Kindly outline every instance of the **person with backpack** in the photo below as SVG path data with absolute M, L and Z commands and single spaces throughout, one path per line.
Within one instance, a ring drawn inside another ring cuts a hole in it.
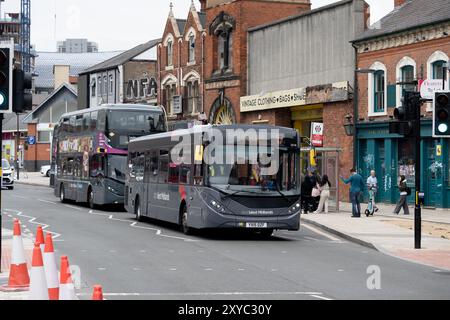
M 402 207 L 404 211 L 404 215 L 409 215 L 409 209 L 407 201 L 407 196 L 411 194 L 410 189 L 407 185 L 407 181 L 405 176 L 401 174 L 399 184 L 400 198 L 394 211 L 395 212 L 393 213 L 398 215 Z
M 329 203 L 330 191 L 331 184 L 327 175 L 324 175 L 321 180 L 319 184 L 320 196 L 319 204 L 317 210 L 313 213 L 319 213 L 323 212 L 324 209 L 326 214 L 327 212 L 328 214 L 328 207 Z

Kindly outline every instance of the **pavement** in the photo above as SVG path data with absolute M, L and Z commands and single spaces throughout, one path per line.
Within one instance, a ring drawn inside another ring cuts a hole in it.
M 198 232 L 190 236 L 183 235 L 176 226 L 151 220 L 137 222 L 132 215 L 118 208 L 105 208 L 93 210 L 75 203 L 61 203 L 58 198 L 54 197 L 50 188 L 24 185 L 17 185 L 16 190 L 4 192 L 3 218 L 5 229 L 12 229 L 12 218 L 18 218 L 34 232 L 38 223 L 57 235 L 55 246 L 57 258 L 61 255 L 68 255 L 71 264 L 78 267 L 79 271 L 74 277 L 77 281 L 77 293 L 80 299 L 90 299 L 94 284 L 102 284 L 106 299 L 184 299 L 207 300 L 211 299 L 270 300 L 286 299 L 305 300 L 362 299 L 367 300 L 385 299 L 450 299 L 449 272 L 438 268 L 410 262 L 358 244 L 304 222 L 298 232 L 276 231 L 270 239 L 262 240 L 249 234 L 216 231 Z M 370 284 L 374 281 L 380 285 L 375 287 Z
M 422 241 L 420 250 L 414 249 L 414 208 L 410 208 L 410 215 L 396 215 L 392 213 L 394 209 L 393 205 L 378 204 L 379 211 L 369 218 L 364 215 L 359 218 L 351 218 L 351 203 L 341 203 L 340 213 L 302 215 L 303 221 L 351 241 L 399 258 L 450 271 L 450 210 L 444 210 L 422 209 Z M 429 227 L 440 230 L 446 229 L 441 236 L 428 233 Z
M 16 179 L 14 182 L 16 184 L 22 184 L 38 186 L 45 186 L 49 187 L 50 179 L 50 178 L 43 175 L 39 172 L 26 172 L 20 171 L 19 174 L 19 180 Z

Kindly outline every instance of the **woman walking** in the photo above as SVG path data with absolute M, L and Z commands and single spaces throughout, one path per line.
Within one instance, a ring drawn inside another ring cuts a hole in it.
M 319 184 L 320 195 L 320 199 L 319 204 L 317 210 L 313 213 L 319 213 L 323 212 L 324 209 L 326 214 L 327 212 L 328 214 L 328 209 L 330 194 L 330 190 L 331 184 L 327 175 L 324 175 L 321 180 Z
M 409 215 L 409 210 L 407 201 L 408 191 L 407 181 L 405 176 L 401 174 L 399 184 L 400 198 L 394 211 L 394 214 L 399 214 L 399 213 L 402 207 L 404 211 L 404 215 Z

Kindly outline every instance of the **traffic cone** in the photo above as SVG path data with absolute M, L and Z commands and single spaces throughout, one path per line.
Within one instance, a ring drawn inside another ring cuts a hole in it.
M 92 299 L 93 300 L 104 300 L 103 297 L 103 293 L 102 286 L 100 285 L 95 285 L 94 288 Z
M 43 256 L 44 266 L 49 297 L 50 300 L 59 300 L 59 286 L 57 265 L 56 263 L 53 244 L 51 232 L 46 234 L 44 253 Z
M 36 239 L 35 243 L 38 243 L 40 247 L 42 253 L 44 252 L 45 244 L 44 239 L 44 235 L 43 231 L 42 226 L 39 225 L 37 228 L 36 235 Z
M 8 291 L 28 291 L 30 283 L 30 279 L 27 267 L 25 256 L 24 247 L 22 238 L 21 233 L 20 223 L 18 219 L 15 219 L 14 222 L 13 232 L 12 253 L 9 278 L 7 286 L 2 286 L 1 290 Z
M 39 243 L 35 243 L 35 246 L 33 250 L 32 266 L 31 270 L 30 291 L 30 300 L 48 300 L 49 298 L 44 267 L 43 258 Z
M 62 256 L 61 258 L 60 273 L 60 283 L 59 296 L 59 300 L 78 300 L 76 296 L 75 291 L 74 285 L 72 280 L 70 271 L 68 257 L 66 256 Z

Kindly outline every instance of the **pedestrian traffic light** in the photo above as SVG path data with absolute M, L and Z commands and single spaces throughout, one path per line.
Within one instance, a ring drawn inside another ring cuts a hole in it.
M 0 113 L 12 113 L 12 80 L 13 60 L 14 50 L 12 44 L 0 44 Z
M 433 137 L 450 137 L 450 91 L 445 92 L 436 92 L 435 94 L 433 106 Z
M 30 73 L 26 73 L 22 70 L 15 69 L 13 73 L 14 73 L 14 77 L 13 85 L 14 89 L 13 104 L 13 111 L 16 113 L 21 113 L 32 110 L 32 95 L 30 91 L 32 88 L 32 78 Z

